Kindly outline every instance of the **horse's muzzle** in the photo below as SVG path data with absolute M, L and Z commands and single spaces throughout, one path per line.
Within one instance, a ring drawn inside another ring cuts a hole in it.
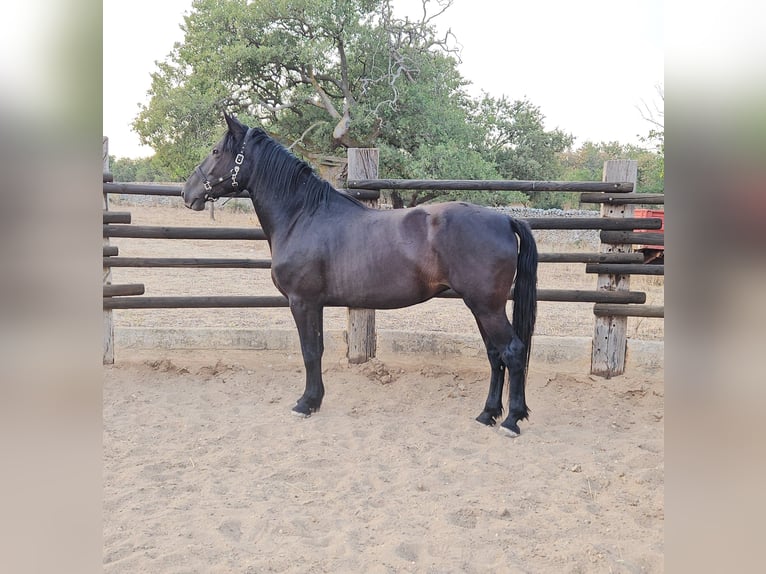
M 190 201 L 185 200 L 184 202 L 186 207 L 191 209 L 195 211 L 201 211 L 205 209 L 206 202 L 204 198 L 196 198 Z
M 200 211 L 205 209 L 206 197 L 204 195 L 197 197 L 189 198 L 192 194 L 190 190 L 187 190 L 188 182 L 187 180 L 187 184 L 182 188 L 181 196 L 183 200 L 186 207 L 196 211 Z

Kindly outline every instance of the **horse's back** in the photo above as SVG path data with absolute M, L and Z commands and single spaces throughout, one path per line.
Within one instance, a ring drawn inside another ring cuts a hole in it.
M 435 230 L 432 236 L 435 249 L 446 254 L 455 253 L 462 255 L 471 253 L 474 259 L 490 259 L 515 257 L 518 247 L 515 235 L 511 231 L 509 216 L 491 208 L 460 202 L 448 202 L 427 207 Z

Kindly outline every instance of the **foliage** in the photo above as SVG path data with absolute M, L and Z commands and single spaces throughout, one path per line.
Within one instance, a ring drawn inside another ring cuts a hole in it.
M 573 137 L 560 130 L 545 130 L 543 111 L 526 99 L 515 101 L 483 95 L 477 99 L 466 94 L 467 81 L 459 74 L 456 42 L 450 32 L 439 35 L 433 21 L 452 5 L 452 0 L 423 0 L 423 16 L 417 21 L 395 17 L 389 0 L 194 0 L 183 26 L 185 37 L 153 72 L 149 103 L 141 108 L 132 126 L 142 141 L 157 151 L 152 160 L 116 160 L 112 167 L 117 180 L 178 181 L 186 177 L 221 134 L 221 110 L 232 112 L 251 125 L 261 125 L 305 159 L 334 152 L 338 147 L 379 147 L 381 177 L 415 179 L 600 180 L 605 159 L 636 159 L 639 163 L 638 192 L 662 192 L 664 185 L 664 133 L 660 108 L 645 106 L 652 129 L 643 142 L 654 149 L 610 143 L 587 143 L 572 151 Z M 398 207 L 448 199 L 462 199 L 485 204 L 529 203 L 537 207 L 577 207 L 578 195 L 569 193 L 542 193 L 424 192 L 390 192 L 391 202 Z
M 245 122 L 261 124 L 302 152 L 326 152 L 338 146 L 373 146 L 389 117 L 400 112 L 401 94 L 420 79 L 422 67 L 430 64 L 440 49 L 450 50 L 446 40 L 438 40 L 426 14 L 419 23 L 393 18 L 389 0 L 194 0 L 191 13 L 185 17 L 185 38 L 158 67 L 152 78 L 149 105 L 142 108 L 133 125 L 143 142 L 151 145 L 168 165 L 175 165 L 187 172 L 220 132 L 220 110 L 237 113 Z M 447 80 L 445 91 L 455 85 Z
M 539 108 L 527 100 L 510 101 L 505 96 L 498 99 L 485 95 L 478 103 L 473 115 L 473 120 L 483 132 L 485 153 L 496 167 L 501 178 L 508 179 L 535 180 L 555 179 L 559 174 L 557 154 L 569 148 L 573 143 L 574 137 L 559 130 L 546 131 L 544 127 L 544 116 Z
M 110 155 L 110 170 L 113 175 L 114 181 L 121 182 L 165 182 L 182 181 L 172 175 L 160 165 L 155 156 L 135 159 L 127 158 L 116 158 Z
M 453 0 L 424 0 L 421 20 L 397 19 L 388 0 L 195 0 L 183 26 L 185 37 L 152 74 L 150 102 L 142 107 L 132 126 L 142 142 L 156 149 L 155 165 L 175 179 L 185 178 L 221 133 L 221 110 L 232 112 L 251 125 L 261 125 L 305 158 L 334 151 L 338 147 L 380 147 L 382 177 L 447 179 L 496 178 L 547 179 L 560 172 L 555 154 L 571 145 L 572 137 L 557 130 L 545 131 L 542 112 L 528 101 L 513 102 L 486 96 L 477 101 L 466 95 L 466 82 L 457 70 L 456 45 L 450 31 L 439 36 L 433 20 L 451 6 Z M 407 199 L 397 192 L 391 196 L 396 205 L 414 205 L 429 200 L 454 198 L 456 194 L 412 192 Z M 524 200 L 524 195 L 460 194 L 473 201 L 494 202 Z
M 496 99 L 485 94 L 477 104 L 473 116 L 474 121 L 482 131 L 484 139 L 484 155 L 494 164 L 501 179 L 536 180 L 554 180 L 560 178 L 561 171 L 557 155 L 570 148 L 574 140 L 573 136 L 557 129 L 546 132 L 544 125 L 544 116 L 539 108 L 527 100 L 511 101 L 504 97 Z M 542 193 L 526 194 L 517 193 L 517 199 L 522 198 L 535 207 L 548 207 L 545 202 L 549 194 Z
M 650 151 L 634 145 L 628 144 L 624 145 L 617 142 L 602 143 L 585 142 L 581 147 L 574 151 L 562 153 L 560 157 L 563 179 L 571 181 L 601 181 L 604 162 L 613 159 L 630 159 L 638 161 L 638 180 L 636 186 L 636 193 L 663 193 L 664 189 L 663 156 L 654 151 Z

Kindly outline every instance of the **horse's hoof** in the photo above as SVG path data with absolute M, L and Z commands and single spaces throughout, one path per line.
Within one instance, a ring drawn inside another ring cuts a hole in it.
M 520 429 L 517 424 L 509 424 L 507 420 L 499 426 L 499 430 L 502 434 L 511 438 L 517 438 L 520 434 Z
M 299 418 L 308 418 L 311 416 L 311 412 L 306 413 L 306 412 L 299 411 L 297 406 L 291 410 L 291 414 Z
M 496 422 L 494 417 L 486 412 L 482 412 L 475 420 L 484 425 L 489 426 L 494 426 Z
M 499 428 L 500 435 L 501 434 L 510 438 L 516 438 L 520 436 L 520 433 L 514 431 L 505 427 L 501 426 Z

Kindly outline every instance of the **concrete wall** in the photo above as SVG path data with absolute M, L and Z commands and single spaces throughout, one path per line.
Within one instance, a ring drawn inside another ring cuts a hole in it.
M 234 329 L 230 328 L 212 329 L 208 328 L 192 329 L 117 327 L 115 331 L 115 354 L 118 359 L 129 354 L 130 349 L 226 349 L 249 350 L 281 350 L 300 353 L 297 331 L 293 329 Z M 383 357 L 387 354 L 425 354 L 440 357 L 460 356 L 484 358 L 485 354 L 480 335 L 378 330 L 378 356 Z M 590 371 L 591 348 L 591 337 L 569 337 L 535 336 L 533 340 L 532 363 L 540 362 L 572 372 L 585 373 Z M 651 375 L 664 370 L 664 342 L 628 340 L 627 372 L 644 372 Z M 345 332 L 338 330 L 325 331 L 325 347 L 328 354 L 345 354 Z

